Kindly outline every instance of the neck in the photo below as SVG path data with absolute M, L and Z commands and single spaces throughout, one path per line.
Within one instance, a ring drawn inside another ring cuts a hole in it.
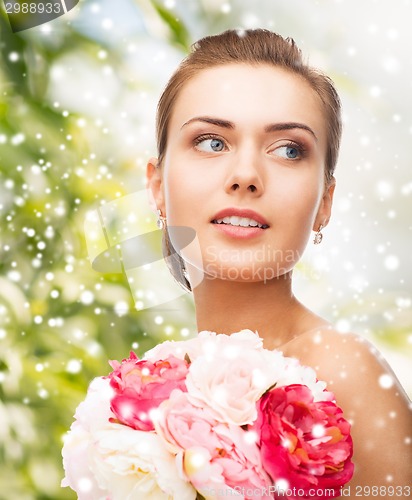
M 264 343 L 265 347 L 271 349 L 276 348 L 288 342 L 301 333 L 313 327 L 320 319 L 303 306 L 292 294 L 291 277 L 292 271 L 277 278 L 265 282 L 238 282 L 227 280 L 216 279 L 205 276 L 201 283 L 193 290 L 196 309 L 196 316 L 198 331 L 206 330 L 228 334 L 244 329 L 248 329 L 258 332 Z

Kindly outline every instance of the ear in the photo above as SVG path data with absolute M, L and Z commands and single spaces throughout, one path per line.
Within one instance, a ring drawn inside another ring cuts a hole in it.
M 324 191 L 316 217 L 314 223 L 313 230 L 318 232 L 320 225 L 325 228 L 329 222 L 331 215 L 332 205 L 334 192 L 336 185 L 336 180 L 333 176 L 325 187 Z
M 163 215 L 165 216 L 163 185 L 162 171 L 158 163 L 158 158 L 153 157 L 148 160 L 146 171 L 146 187 L 148 191 L 149 203 L 153 211 L 160 209 Z

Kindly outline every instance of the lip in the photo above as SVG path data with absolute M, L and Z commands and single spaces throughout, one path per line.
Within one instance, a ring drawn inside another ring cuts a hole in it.
M 234 207 L 230 207 L 222 210 L 215 214 L 212 218 L 210 222 L 213 222 L 213 220 L 222 219 L 225 217 L 235 216 L 253 219 L 260 224 L 269 226 L 269 225 L 265 218 L 260 214 L 254 211 L 255 210 Z
M 247 239 L 257 237 L 262 235 L 269 225 L 264 217 L 260 214 L 250 209 L 245 209 L 233 207 L 229 207 L 218 212 L 210 221 L 217 230 L 227 236 L 238 239 Z M 214 220 L 231 216 L 235 216 L 249 218 L 254 220 L 260 224 L 267 226 L 265 229 L 257 226 L 251 227 L 235 226 L 213 223 Z

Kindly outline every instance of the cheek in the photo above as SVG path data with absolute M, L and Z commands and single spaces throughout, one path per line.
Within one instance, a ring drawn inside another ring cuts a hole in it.
M 282 206 L 282 215 L 287 218 L 300 219 L 302 224 L 314 217 L 320 202 L 323 185 L 323 178 L 308 175 L 299 177 L 291 178 L 284 182 L 275 186 L 276 193 L 273 194 L 274 203 L 278 208 Z
M 196 196 L 196 190 L 190 174 L 172 163 L 168 163 L 165 167 L 164 176 L 165 194 L 166 212 L 169 225 L 190 225 L 193 221 L 194 210 L 193 209 Z
M 212 214 L 209 214 L 211 202 L 216 195 L 222 188 L 223 183 L 222 179 L 202 164 L 197 164 L 193 159 L 187 158 L 185 154 L 177 153 L 172 151 L 165 162 L 164 169 L 164 191 L 168 221 L 176 225 L 187 225 L 196 229 Z
M 202 257 L 201 246 L 198 237 L 198 225 L 202 218 L 199 209 L 207 205 L 207 192 L 205 195 L 205 189 L 199 189 L 199 176 L 196 176 L 194 171 L 188 171 L 181 162 L 169 162 L 165 164 L 164 177 L 164 185 L 167 186 L 164 191 L 166 212 L 167 216 L 168 231 L 171 242 L 176 251 L 183 257 L 185 261 L 190 263 L 197 268 L 202 269 Z
M 300 255 L 303 251 L 310 236 L 321 198 L 322 188 L 322 180 L 313 179 L 313 177 L 289 183 L 289 185 L 282 185 L 282 190 L 279 189 L 277 200 L 274 204 L 273 218 L 274 236 L 276 241 L 276 245 L 286 250 L 294 250 Z
M 187 215 L 187 206 L 185 211 L 185 205 L 182 199 L 182 192 L 184 188 L 183 186 L 178 187 L 177 183 L 168 181 L 168 188 L 165 194 L 165 201 L 167 217 L 167 221 L 168 225 L 180 225 L 185 222 L 185 215 Z

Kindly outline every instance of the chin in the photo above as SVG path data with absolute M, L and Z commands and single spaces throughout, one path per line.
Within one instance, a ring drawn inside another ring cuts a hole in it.
M 236 282 L 269 282 L 274 279 L 284 278 L 288 277 L 289 273 L 294 267 L 289 263 L 272 263 L 265 265 L 261 263 L 258 265 L 255 263 L 238 263 L 235 265 L 228 266 L 227 263 L 223 264 L 218 262 L 214 262 L 206 265 L 204 269 L 205 274 L 212 278 Z

